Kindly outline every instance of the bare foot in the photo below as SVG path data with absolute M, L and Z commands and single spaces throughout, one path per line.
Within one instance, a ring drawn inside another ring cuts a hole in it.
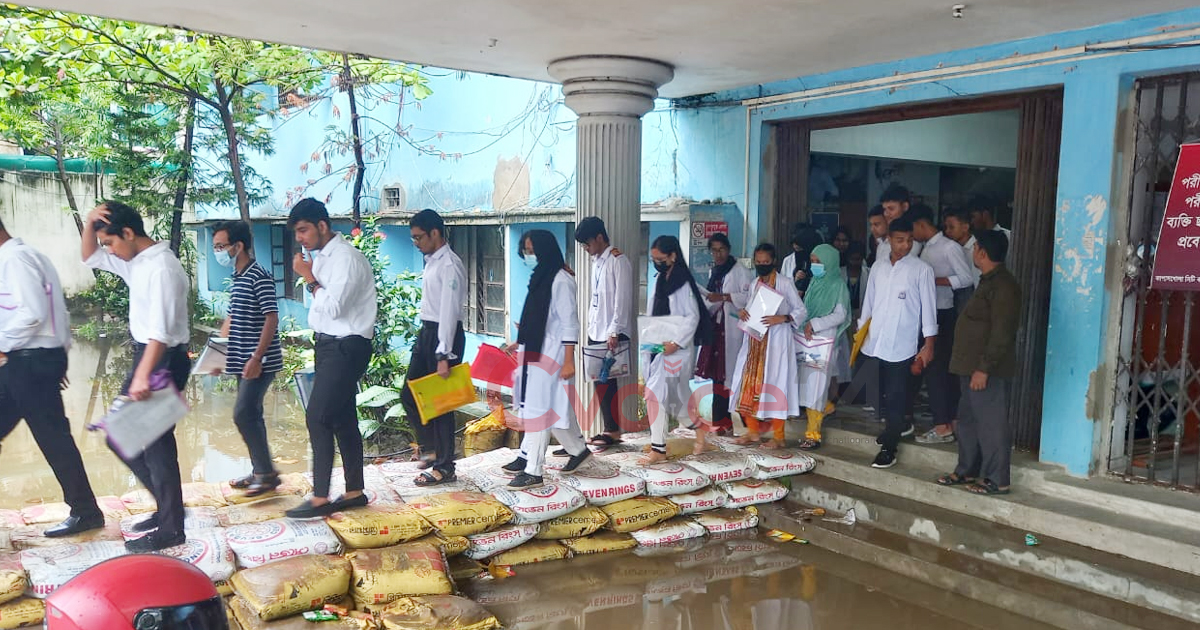
M 741 445 L 753 445 L 758 444 L 761 440 L 760 434 L 754 433 L 746 433 L 746 434 L 734 440 L 734 444 Z
M 668 459 L 666 455 L 657 451 L 651 450 L 650 452 L 639 459 L 638 464 L 642 466 L 665 462 Z
M 782 449 L 786 447 L 783 441 L 772 438 L 760 444 L 760 448 L 769 450 L 774 449 Z

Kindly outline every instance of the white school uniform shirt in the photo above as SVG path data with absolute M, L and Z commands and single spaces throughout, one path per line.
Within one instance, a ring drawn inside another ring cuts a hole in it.
M 918 354 L 918 336 L 933 337 L 938 334 L 934 273 L 932 267 L 918 258 L 907 256 L 893 264 L 890 258 L 877 260 L 872 270 L 858 324 L 860 328 L 871 320 L 870 328 L 863 350 L 867 355 L 892 363 L 904 361 Z
M 973 286 L 974 276 L 971 270 L 973 266 L 966 259 L 962 246 L 938 232 L 926 242 L 920 258 L 932 267 L 936 278 L 947 278 L 951 286 L 935 286 L 936 302 L 938 310 L 954 308 L 954 291 Z
M 708 300 L 705 288 L 701 289 L 708 312 L 715 317 L 717 312 L 724 310 L 724 324 L 725 342 L 724 351 L 725 375 L 727 380 L 731 377 L 735 369 L 737 356 L 742 343 L 742 332 L 738 327 L 740 311 L 746 306 L 754 279 L 752 272 L 736 261 L 724 278 L 719 292 L 730 295 L 730 302 L 712 302 Z
M 565 350 L 567 345 L 576 345 L 579 339 L 580 327 L 577 308 L 577 284 L 574 276 L 565 270 L 559 270 L 552 282 L 550 308 L 547 318 L 540 359 L 527 367 L 528 382 L 523 388 L 525 344 L 519 344 L 517 352 L 518 365 L 515 370 L 513 391 L 514 407 L 522 420 L 533 420 L 547 417 L 548 412 L 554 412 L 555 422 L 544 426 L 528 427 L 527 432 L 552 428 L 564 429 L 569 427 L 573 412 L 568 392 L 569 385 L 559 377 L 565 361 Z
M 877 240 L 876 263 L 882 260 L 886 260 L 890 259 L 891 249 L 890 238 L 885 237 Z M 908 257 L 919 258 L 923 249 L 923 245 L 914 240 Z
M 136 255 L 130 262 L 123 260 L 99 247 L 85 262 L 87 266 L 116 274 L 124 280 L 129 288 L 129 329 L 134 341 L 143 345 L 155 340 L 169 347 L 186 344 L 190 338 L 188 307 L 189 280 L 178 259 L 165 242 L 159 242 Z
M 310 305 L 308 319 L 310 328 L 315 332 L 336 337 L 360 336 L 370 340 L 373 336 L 377 310 L 377 298 L 374 274 L 369 262 L 363 254 L 337 233 L 319 250 L 312 252 L 313 265 L 312 274 L 321 285 L 313 296 Z
M 420 305 L 420 318 L 425 321 L 437 322 L 438 326 L 438 343 L 435 354 L 452 355 L 457 327 L 462 317 L 467 295 L 467 278 L 464 264 L 460 258 L 447 243 L 433 253 L 425 256 L 425 265 L 422 277 L 422 297 Z
M 973 275 L 973 287 L 978 288 L 982 273 L 980 269 L 974 265 L 974 253 L 977 242 L 975 236 L 971 235 L 966 244 L 962 245 L 963 250 L 972 269 Z
M 588 338 L 602 343 L 612 336 L 629 335 L 631 328 L 629 319 L 632 311 L 629 307 L 629 303 L 633 298 L 636 286 L 633 280 L 632 266 L 628 258 L 610 246 L 598 256 L 593 256 L 592 285 L 588 315 Z
M 18 349 L 70 348 L 70 332 L 68 314 L 59 276 L 48 258 L 27 245 L 19 238 L 10 238 L 0 249 L 0 352 L 9 353 Z

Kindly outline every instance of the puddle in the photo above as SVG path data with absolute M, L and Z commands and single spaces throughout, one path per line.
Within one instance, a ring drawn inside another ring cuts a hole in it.
M 81 451 L 90 481 L 98 496 L 119 495 L 139 487 L 129 470 L 105 445 L 103 432 L 87 431 L 86 425 L 102 416 L 118 391 L 130 362 L 129 347 L 104 339 L 95 342 L 76 339 L 70 352 L 69 377 L 71 385 L 64 393 L 64 402 L 75 439 Z M 192 411 L 177 427 L 176 434 L 179 449 L 181 474 L 184 481 L 222 481 L 250 472 L 251 465 L 244 445 L 231 417 L 236 396 L 231 379 L 193 376 L 185 393 Z M 0 508 L 18 509 L 34 503 L 62 501 L 61 489 L 23 421 L 3 442 L 0 452 Z M 308 470 L 310 454 L 303 413 L 293 391 L 273 389 L 267 396 L 264 409 L 273 456 L 285 463 L 276 463 L 281 472 L 302 472 Z

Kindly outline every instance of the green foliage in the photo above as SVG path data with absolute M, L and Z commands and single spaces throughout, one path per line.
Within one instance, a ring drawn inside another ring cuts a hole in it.
M 94 285 L 89 289 L 80 292 L 68 299 L 68 309 L 74 313 L 90 313 L 98 311 L 102 315 L 108 316 L 123 321 L 128 321 L 129 305 L 129 298 L 128 287 L 118 276 L 108 273 L 100 273 L 97 277 Z

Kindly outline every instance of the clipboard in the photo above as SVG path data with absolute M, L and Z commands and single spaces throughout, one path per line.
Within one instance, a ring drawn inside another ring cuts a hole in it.
M 427 425 L 432 419 L 451 412 L 464 406 L 479 401 L 471 379 L 471 366 L 465 362 L 451 367 L 449 377 L 444 379 L 435 372 L 417 379 L 408 381 L 408 386 L 415 399 L 422 424 Z
M 784 300 L 783 295 L 775 289 L 767 285 L 760 280 L 756 285 L 754 293 L 745 309 L 749 316 L 746 321 L 739 321 L 738 328 L 757 339 L 761 340 L 767 331 L 767 326 L 763 325 L 761 321 L 764 317 L 776 315 Z
M 114 449 L 124 460 L 130 460 L 142 454 L 146 448 L 169 431 L 188 414 L 189 408 L 167 373 L 160 371 L 151 376 L 152 390 L 148 399 L 136 401 L 124 396 L 119 397 L 114 401 L 107 414 L 98 422 L 88 427 L 93 430 L 104 429 Z
M 597 381 L 605 358 L 608 352 L 607 343 L 588 344 L 583 347 L 584 367 L 587 378 L 592 381 Z M 609 369 L 609 379 L 625 377 L 630 374 L 631 356 L 630 341 L 619 341 L 617 349 L 614 353 L 614 363 Z
M 203 351 L 193 366 L 192 375 L 208 375 L 217 370 L 224 372 L 226 367 L 228 350 L 228 339 L 214 337 L 209 339 Z

